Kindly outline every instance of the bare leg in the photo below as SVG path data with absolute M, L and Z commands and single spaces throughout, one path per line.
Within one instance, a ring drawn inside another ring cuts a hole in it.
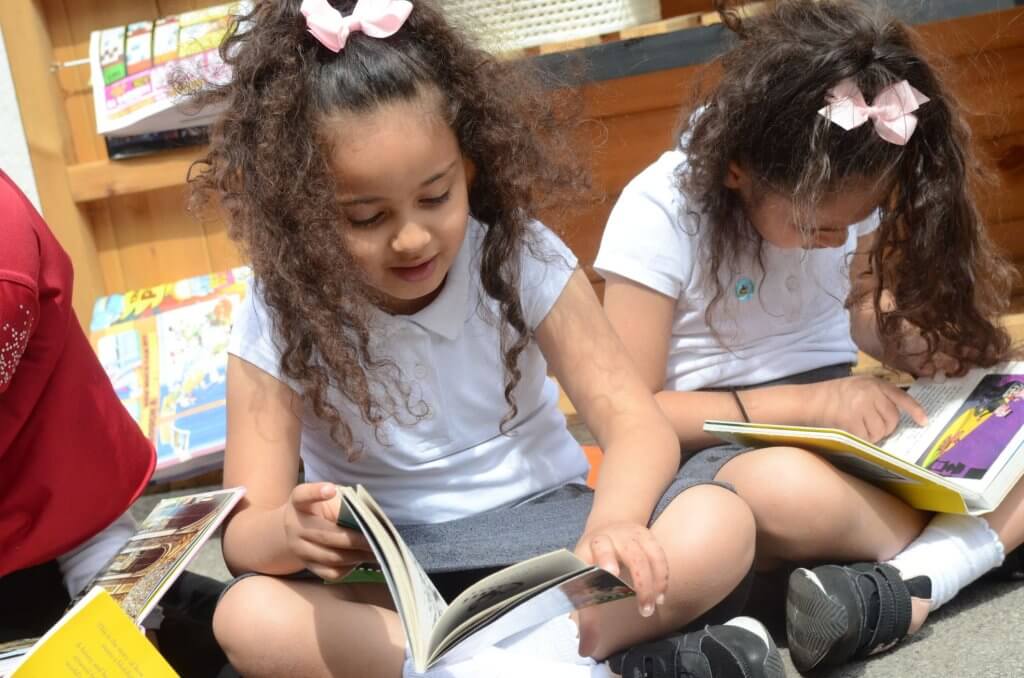
M 1007 553 L 1024 543 L 1024 480 L 1020 480 L 996 510 L 983 516 L 990 526 L 998 535 Z
M 655 639 L 676 631 L 712 607 L 732 592 L 748 573 L 754 554 L 754 521 L 749 509 L 734 493 L 713 484 L 689 488 L 673 501 L 652 526 L 652 531 L 664 549 L 669 563 L 669 584 L 665 604 L 659 606 L 652 617 L 644 618 L 639 615 L 636 601 L 631 599 L 603 605 L 593 610 L 599 632 L 598 645 L 592 656 L 601 658 L 641 642 Z
M 841 471 L 812 453 L 797 448 L 777 447 L 749 452 L 733 459 L 719 472 L 717 479 L 730 482 L 751 508 L 757 524 L 757 562 L 759 567 L 769 567 L 783 560 L 885 561 L 900 551 L 920 533 L 931 515 L 912 508 L 889 493 Z
M 404 634 L 385 587 L 371 585 L 349 586 L 328 586 L 318 582 L 300 582 L 271 577 L 248 577 L 232 586 L 218 605 L 213 622 L 215 635 L 235 668 L 246 677 L 277 676 L 379 678 L 401 678 L 404 659 Z

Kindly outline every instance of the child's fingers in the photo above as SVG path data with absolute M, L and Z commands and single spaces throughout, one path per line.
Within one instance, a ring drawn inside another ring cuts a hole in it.
M 926 426 L 928 422 L 927 414 L 923 407 L 913 398 L 904 391 L 898 387 L 890 384 L 885 384 L 888 396 L 896 405 L 901 410 L 909 415 L 914 422 L 921 426 Z
M 356 565 L 360 563 L 374 560 L 373 555 L 363 551 L 333 549 L 310 540 L 300 540 L 295 547 L 295 555 L 304 562 L 335 567 Z
M 336 494 L 336 489 L 334 485 L 330 483 L 304 483 L 296 486 L 292 491 L 290 500 L 295 509 L 309 513 L 314 505 L 332 497 Z
M 598 535 L 589 539 L 588 545 L 592 558 L 592 562 L 599 567 L 616 576 L 619 576 L 620 572 L 618 556 L 613 542 L 610 537 L 603 535 Z
M 663 604 L 668 585 L 669 577 L 669 567 L 667 557 L 663 549 L 651 533 L 647 532 L 646 537 L 638 542 L 644 553 L 649 568 L 651 580 L 650 585 L 652 599 L 651 602 L 654 606 Z
M 373 553 L 369 543 L 361 532 L 345 528 L 334 527 L 329 524 L 322 529 L 311 529 L 303 535 L 308 539 L 334 549 L 355 550 Z
M 652 568 L 646 553 L 639 540 L 634 538 L 625 542 L 619 549 L 620 560 L 626 565 L 630 581 L 637 597 L 638 610 L 643 617 L 649 617 L 654 613 L 657 594 L 654 590 Z

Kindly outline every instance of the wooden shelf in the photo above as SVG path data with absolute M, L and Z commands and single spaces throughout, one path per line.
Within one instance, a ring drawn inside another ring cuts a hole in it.
M 72 197 L 75 203 L 84 203 L 181 185 L 185 183 L 189 165 L 203 155 L 202 147 L 167 151 L 129 160 L 101 160 L 69 166 L 67 170 Z M 502 56 L 509 58 L 527 58 L 539 55 L 566 52 L 594 45 L 623 40 L 631 40 L 673 32 L 715 23 L 718 19 L 717 13 L 696 12 L 589 38 L 552 43 L 541 47 L 513 51 Z M 745 13 L 751 14 L 761 10 L 763 3 L 754 2 L 743 8 Z
M 112 161 L 108 160 L 92 162 L 70 166 L 67 171 L 72 197 L 77 204 L 118 196 L 150 191 L 185 184 L 189 166 L 206 152 L 204 146 L 162 152 L 134 159 Z

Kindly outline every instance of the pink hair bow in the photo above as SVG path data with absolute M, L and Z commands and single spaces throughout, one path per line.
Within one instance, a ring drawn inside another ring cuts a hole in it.
M 866 104 L 863 94 L 852 79 L 844 79 L 828 92 L 828 105 L 819 110 L 819 114 L 846 130 L 851 130 L 872 119 L 877 134 L 883 139 L 897 145 L 905 145 L 914 133 L 917 123 L 917 117 L 913 112 L 930 99 L 903 80 L 887 87 L 878 94 L 870 106 Z
M 326 0 L 303 0 L 299 11 L 306 17 L 308 29 L 324 46 L 336 53 L 343 49 L 351 33 L 360 31 L 371 37 L 378 38 L 386 38 L 395 34 L 403 25 L 413 9 L 413 4 L 406 0 L 358 0 L 350 15 L 344 16 Z

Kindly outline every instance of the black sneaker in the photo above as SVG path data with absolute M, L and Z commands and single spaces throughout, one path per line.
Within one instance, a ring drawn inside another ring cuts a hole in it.
M 1024 579 L 1024 550 L 1024 546 L 1019 546 L 1006 555 L 1003 563 L 999 566 L 990 571 L 989 576 L 1001 580 L 1012 581 L 1016 581 Z
M 636 646 L 609 658 L 609 668 L 624 678 L 784 678 L 785 672 L 781 656 L 770 635 L 761 623 L 749 617 L 736 617 L 723 625 L 709 626 L 701 630 L 670 636 L 659 641 Z
M 886 564 L 858 564 L 851 566 L 825 565 L 810 570 L 799 568 L 790 575 L 786 606 L 787 639 L 792 660 L 797 669 L 802 672 L 821 666 L 838 666 L 854 658 L 860 658 L 892 648 L 907 635 L 911 620 L 911 596 L 930 598 L 931 581 L 922 576 L 905 583 L 896 568 Z

